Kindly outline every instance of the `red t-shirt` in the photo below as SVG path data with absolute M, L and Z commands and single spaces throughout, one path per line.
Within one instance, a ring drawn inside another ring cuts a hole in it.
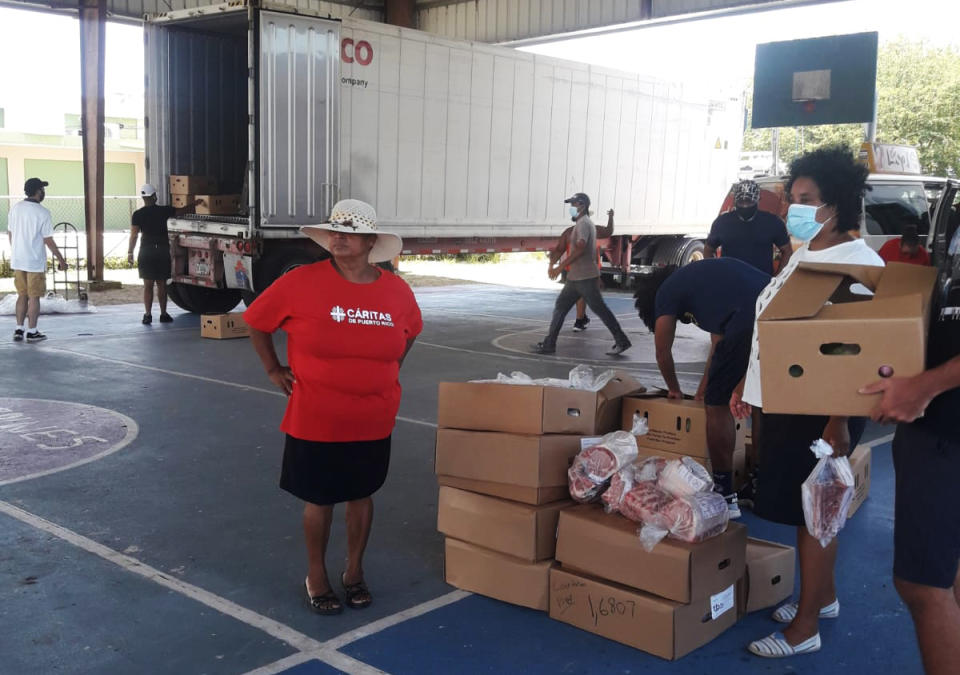
M 886 262 L 898 262 L 922 265 L 929 265 L 930 261 L 929 254 L 922 246 L 918 246 L 914 256 L 905 256 L 901 250 L 901 239 L 898 238 L 887 241 L 878 252 L 879 256 Z
M 399 362 L 408 341 L 422 331 L 421 314 L 412 291 L 406 282 L 390 272 L 382 271 L 379 279 L 369 284 L 355 284 L 344 279 L 328 260 L 297 268 L 271 284 L 244 313 L 244 319 L 255 329 L 270 333 L 282 328 L 288 335 L 287 356 L 296 381 L 280 429 L 297 438 L 310 441 L 343 442 L 382 439 L 392 433 L 400 403 Z

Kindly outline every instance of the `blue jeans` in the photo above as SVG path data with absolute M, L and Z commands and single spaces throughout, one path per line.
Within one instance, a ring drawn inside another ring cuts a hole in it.
M 588 306 L 604 324 L 614 337 L 616 344 L 628 344 L 629 340 L 601 295 L 598 277 L 584 280 L 566 281 L 556 300 L 551 323 L 548 334 L 543 342 L 544 347 L 555 348 L 558 336 L 567 315 L 580 297 L 584 298 Z

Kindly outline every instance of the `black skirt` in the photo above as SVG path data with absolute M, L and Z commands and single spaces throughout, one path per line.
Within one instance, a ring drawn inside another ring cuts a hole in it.
M 282 489 L 305 501 L 319 505 L 330 505 L 365 498 L 376 492 L 384 484 L 389 466 L 391 437 L 370 441 L 342 442 L 323 442 L 302 440 L 288 435 L 286 437 L 280 483 Z
M 761 414 L 759 437 L 759 469 L 753 510 L 756 515 L 767 520 L 788 525 L 801 526 L 805 524 L 802 505 L 801 487 L 818 461 L 810 449 L 811 444 L 820 437 L 829 418 L 825 416 L 780 414 L 765 414 Z M 858 444 L 866 426 L 866 418 L 852 417 L 848 422 L 851 451 Z
M 138 257 L 138 270 L 140 279 L 155 281 L 165 281 L 171 277 L 171 262 L 169 244 L 165 242 L 147 242 L 141 241 Z

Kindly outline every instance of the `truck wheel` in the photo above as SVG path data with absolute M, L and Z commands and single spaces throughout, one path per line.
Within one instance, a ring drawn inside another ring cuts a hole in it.
M 253 277 L 255 288 L 253 292 L 246 290 L 242 291 L 242 297 L 247 307 L 270 285 L 278 278 L 298 267 L 311 264 L 330 256 L 322 251 L 314 252 L 301 248 L 293 248 L 289 247 L 279 249 L 268 253 L 255 264 Z
M 240 291 L 235 289 L 214 289 L 180 283 L 173 283 L 168 286 L 168 297 L 179 307 L 189 312 L 205 314 L 220 314 L 229 312 L 237 306 L 241 299 Z
M 703 251 L 705 246 L 704 241 L 700 240 L 691 240 L 684 249 L 680 257 L 680 267 L 690 263 L 699 261 L 704 259 Z

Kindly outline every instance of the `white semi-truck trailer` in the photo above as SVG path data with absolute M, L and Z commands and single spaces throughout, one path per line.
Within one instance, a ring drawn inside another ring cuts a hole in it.
M 404 255 L 546 250 L 570 223 L 563 200 L 575 191 L 590 194 L 599 222 L 608 208 L 616 209 L 616 236 L 605 245 L 605 272 L 624 282 L 642 266 L 686 262 L 700 256 L 703 237 L 736 175 L 743 128 L 742 96 L 703 95 L 677 84 L 495 46 L 440 38 L 423 32 L 368 21 L 311 16 L 292 6 L 259 2 L 235 2 L 147 17 L 145 28 L 147 177 L 158 189 L 161 203 L 168 203 L 169 175 L 215 176 L 225 193 L 243 193 L 242 216 L 186 216 L 168 222 L 175 263 L 171 299 L 189 311 L 223 312 L 253 297 L 290 268 L 315 261 L 323 252 L 298 234 L 298 226 L 323 221 L 338 198 L 357 198 L 375 205 L 381 227 L 404 237 Z

